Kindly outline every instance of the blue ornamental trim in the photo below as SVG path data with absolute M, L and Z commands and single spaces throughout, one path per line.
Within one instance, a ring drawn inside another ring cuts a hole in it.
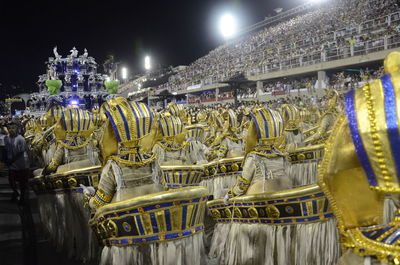
M 387 131 L 389 138 L 392 152 L 397 171 L 397 177 L 400 182 L 400 139 L 398 121 L 396 101 L 396 97 L 393 85 L 391 81 L 391 74 L 387 74 L 381 77 L 384 95 L 385 112 L 387 127 L 388 131 Z
M 107 239 L 103 240 L 104 245 L 107 246 L 124 246 L 137 244 L 141 244 L 161 242 L 167 241 L 176 240 L 188 237 L 203 231 L 204 229 L 204 225 L 200 225 L 180 232 L 166 233 L 165 233 L 158 235 L 148 236 L 129 237 L 118 239 Z
M 348 120 L 348 122 L 351 134 L 356 151 L 356 152 L 361 163 L 367 176 L 369 184 L 372 186 L 378 186 L 377 180 L 371 165 L 367 154 L 359 131 L 356 113 L 355 106 L 355 98 L 354 91 L 351 91 L 346 94 L 346 109 Z

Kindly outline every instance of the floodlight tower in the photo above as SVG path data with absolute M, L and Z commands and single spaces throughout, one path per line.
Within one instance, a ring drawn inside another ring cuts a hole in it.
M 126 80 L 128 77 L 128 71 L 126 67 L 123 67 L 121 70 L 121 75 L 122 79 Z
M 146 71 L 150 71 L 151 69 L 151 61 L 150 56 L 146 55 L 148 56 L 145 56 L 144 61 L 144 67 Z
M 230 14 L 225 14 L 220 18 L 219 23 L 219 29 L 222 36 L 226 39 L 232 38 L 235 35 L 237 31 L 237 23 L 234 17 Z

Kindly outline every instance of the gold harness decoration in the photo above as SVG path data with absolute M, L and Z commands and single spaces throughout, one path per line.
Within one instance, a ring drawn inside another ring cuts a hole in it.
M 188 188 L 183 188 L 178 191 L 173 190 L 154 194 L 137 197 L 129 200 L 108 204 L 97 209 L 95 216 L 91 221 L 90 225 L 95 232 L 101 244 L 107 246 L 119 246 L 138 245 L 176 240 L 191 236 L 199 233 L 204 230 L 203 218 L 206 210 L 207 194 L 206 188 L 202 187 L 192 187 Z
M 204 174 L 204 166 L 192 165 L 177 165 L 173 166 L 161 166 L 163 176 L 162 183 L 165 187 L 170 188 L 179 188 L 191 186 L 198 186 Z
M 173 145 L 173 143 L 169 143 L 165 140 L 163 140 L 158 143 L 164 150 L 169 151 L 178 151 L 182 150 L 185 146 L 184 144 L 180 145 L 179 144 Z
M 333 214 L 326 198 L 324 194 L 317 185 L 311 185 L 285 191 L 235 197 L 229 200 L 229 204 L 225 205 L 222 199 L 210 201 L 206 204 L 215 221 L 219 223 L 261 224 L 272 225 L 304 224 L 323 221 L 327 219 L 333 218 Z
M 324 145 L 315 145 L 313 146 L 305 147 L 297 149 L 294 151 L 289 153 L 288 155 L 288 159 L 291 164 L 307 163 L 314 162 L 318 162 L 322 160 L 324 151 Z
M 303 134 L 304 138 L 306 139 L 310 137 L 316 133 L 317 133 L 319 126 L 320 125 L 316 126 L 315 126 L 304 131 Z
M 80 192 L 83 190 L 80 185 L 97 187 L 99 182 L 101 171 L 101 165 L 77 169 L 59 173 L 52 174 L 47 177 L 36 177 L 30 180 L 30 184 L 37 195 L 38 194 L 57 193 Z
M 243 157 L 241 156 L 242 157 L 227 158 L 221 159 L 217 161 L 213 161 L 206 164 L 203 166 L 205 167 L 204 172 L 203 180 L 218 178 L 222 177 L 237 176 L 241 176 L 242 172 L 242 167 Z

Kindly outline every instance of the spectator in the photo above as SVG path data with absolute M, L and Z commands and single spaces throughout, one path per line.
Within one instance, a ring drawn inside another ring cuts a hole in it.
M 28 156 L 26 143 L 24 137 L 18 133 L 18 126 L 15 122 L 8 125 L 9 135 L 5 139 L 5 146 L 7 154 L 7 163 L 9 170 L 9 179 L 10 185 L 13 190 L 13 195 L 12 200 L 16 200 L 19 195 L 20 197 L 19 202 L 23 203 L 25 199 L 25 193 L 27 188 L 28 180 L 30 175 L 29 168 L 29 160 Z

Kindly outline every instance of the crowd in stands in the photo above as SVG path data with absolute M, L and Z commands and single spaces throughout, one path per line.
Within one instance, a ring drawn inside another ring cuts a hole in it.
M 312 93 L 316 91 L 317 86 L 317 79 L 312 77 L 303 77 L 299 78 L 293 78 L 289 79 L 285 78 L 276 79 L 271 81 L 267 81 L 263 83 L 263 87 L 258 91 L 255 87 L 244 89 L 238 94 L 238 99 L 251 99 L 261 95 L 274 94 L 272 93 L 282 91 L 286 93 L 305 91 Z M 341 71 L 328 76 L 326 80 L 322 83 L 322 88 L 327 87 L 333 88 L 339 91 L 346 91 L 360 87 L 367 82 L 380 77 L 383 73 L 383 67 L 375 69 L 364 68 L 359 70 L 355 68 L 354 72 L 348 71 Z
M 300 107 L 315 106 L 319 106 L 323 105 L 326 100 L 325 96 L 320 97 L 313 95 L 292 96 L 288 95 L 288 96 L 269 100 L 262 102 L 257 100 L 249 101 L 241 101 L 237 103 L 231 102 L 227 103 L 221 102 L 216 102 L 213 104 L 204 105 L 206 104 L 194 105 L 186 106 L 194 111 L 206 110 L 210 111 L 213 109 L 221 109 L 219 108 L 230 109 L 253 108 L 256 106 L 272 108 L 280 108 L 284 104 L 292 104 Z M 344 94 L 341 94 L 339 102 L 343 102 Z M 340 108 L 344 106 L 339 106 Z
M 339 91 L 346 91 L 360 87 L 366 83 L 378 78 L 383 75 L 383 67 L 374 70 L 366 68 L 358 72 L 351 73 L 347 72 L 340 72 L 332 76 L 329 82 L 329 87 L 334 88 Z
M 307 13 L 261 30 L 250 36 L 244 36 L 217 48 L 205 56 L 200 58 L 181 71 L 170 77 L 168 82 L 162 86 L 172 91 L 185 89 L 189 86 L 201 84 L 205 85 L 225 80 L 239 73 L 244 73 L 248 75 L 253 75 L 318 63 L 322 61 L 334 60 L 400 46 L 400 12 L 398 0 L 336 0 L 325 2 L 319 7 Z M 267 91 L 274 88 L 268 86 Z M 293 88 L 297 84 L 290 84 Z
M 213 91 L 204 91 L 197 95 L 190 95 L 188 98 L 188 103 L 191 104 L 196 103 L 215 102 L 216 100 L 216 94 L 215 90 L 211 90 Z M 218 101 L 220 101 L 232 99 L 234 98 L 234 94 L 233 91 L 226 91 L 224 92 L 219 92 L 218 95 Z
M 315 93 L 318 85 L 316 77 L 300 77 L 298 78 L 281 78 L 263 82 L 263 87 L 257 90 L 256 86 L 240 89 L 237 96 L 239 100 L 245 99 L 250 100 L 255 100 L 257 97 L 267 95 L 275 95 L 274 92 L 284 92 L 284 94 L 295 94 L 300 91 L 306 91 L 310 94 Z M 340 71 L 332 74 L 328 74 L 326 80 L 322 83 L 322 88 L 328 87 L 333 88 L 339 91 L 344 92 L 357 88 L 374 79 L 378 78 L 383 75 L 383 67 L 375 68 L 352 69 L 348 71 Z M 197 103 L 216 102 L 216 94 L 215 90 L 209 90 L 194 94 L 188 96 L 188 104 Z M 218 101 L 233 99 L 234 95 L 232 91 L 220 91 L 218 95 Z M 276 95 L 280 95 L 283 93 L 276 93 Z

